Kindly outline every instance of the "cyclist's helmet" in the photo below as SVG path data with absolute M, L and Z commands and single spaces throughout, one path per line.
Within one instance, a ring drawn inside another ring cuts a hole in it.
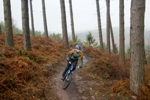
M 82 48 L 82 46 L 80 45 L 76 45 L 76 49 L 81 50 Z

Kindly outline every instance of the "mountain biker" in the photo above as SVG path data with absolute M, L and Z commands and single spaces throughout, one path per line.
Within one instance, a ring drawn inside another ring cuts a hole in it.
M 67 62 L 68 60 L 67 66 L 62 74 L 62 78 L 61 78 L 63 81 L 64 77 L 64 76 L 67 71 L 71 66 L 72 62 L 74 66 L 73 72 L 75 70 L 79 59 L 80 61 L 79 69 L 80 68 L 82 68 L 83 62 L 83 55 L 82 50 L 81 52 L 82 46 L 80 45 L 76 45 L 76 48 L 69 51 L 67 55 Z M 71 62 L 71 63 L 70 64 L 70 62 Z

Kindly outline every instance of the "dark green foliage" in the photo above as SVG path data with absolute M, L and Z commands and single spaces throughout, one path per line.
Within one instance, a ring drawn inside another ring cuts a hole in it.
M 52 33 L 54 34 L 50 34 L 50 38 L 53 40 L 57 40 L 62 38 L 60 37 L 62 37 L 60 33 L 55 34 L 57 33 Z
M 130 56 L 130 48 L 128 48 L 125 54 L 126 56 Z
M 25 51 L 21 49 L 18 49 L 17 55 L 18 53 L 18 55 L 27 57 L 27 59 L 29 59 L 34 62 L 38 62 L 46 60 L 45 59 L 45 57 L 44 56 L 40 54 L 36 57 L 35 55 L 29 53 L 25 53 Z
M 4 31 L 4 23 L 2 22 L 0 22 L 0 30 L 1 32 Z
M 0 26 L 0 34 L 1 32 L 1 24 Z
M 23 55 L 25 54 L 24 50 L 20 49 L 19 48 L 17 54 L 22 56 Z
M 94 44 L 96 40 L 95 39 L 92 35 L 90 31 L 89 34 L 86 35 L 86 42 L 83 44 L 87 45 L 88 44 L 89 46 L 93 46 L 91 45 Z
M 40 31 L 35 31 L 35 36 L 44 36 L 44 33 Z M 30 32 L 31 34 L 31 29 Z
M 103 42 L 103 45 L 105 47 L 103 47 L 105 51 L 107 49 L 107 45 Z
M 118 53 L 118 48 L 116 44 L 115 45 L 115 53 Z

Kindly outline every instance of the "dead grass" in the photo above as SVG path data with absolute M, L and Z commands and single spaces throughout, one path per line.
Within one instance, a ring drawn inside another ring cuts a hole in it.
M 14 35 L 14 40 L 15 46 L 10 48 L 4 46 L 4 32 L 0 36 L 0 94 L 1 100 L 39 100 L 37 99 L 43 100 L 47 100 L 47 95 L 52 100 L 59 100 L 57 95 L 53 91 L 49 85 L 48 79 L 53 77 L 56 72 L 54 69 L 56 65 L 57 65 L 64 61 L 66 54 L 68 50 L 64 48 L 61 40 L 57 41 L 53 41 L 49 39 L 41 37 L 37 37 L 35 38 L 31 37 L 32 47 L 32 51 L 25 51 L 23 48 L 23 39 L 21 35 Z M 125 65 L 119 64 L 119 58 L 118 54 L 112 54 L 109 58 L 104 51 L 100 51 L 99 49 L 95 49 L 88 47 L 83 46 L 83 51 L 84 55 L 91 58 L 90 62 L 86 64 L 80 74 L 84 80 L 89 81 L 85 85 L 82 95 L 86 97 L 90 100 L 92 99 L 101 100 L 107 99 L 108 100 L 124 100 L 133 99 L 132 96 L 136 96 L 130 91 L 129 86 L 129 76 L 130 58 L 126 58 Z M 137 98 L 140 100 L 149 100 L 150 96 L 150 66 L 148 63 L 145 67 L 145 86 L 142 87 L 142 91 L 141 95 Z M 75 47 L 76 43 L 71 42 L 71 48 Z
M 46 100 L 45 92 L 48 91 L 49 95 L 53 95 L 53 100 L 57 100 L 57 96 L 53 92 L 50 87 L 48 81 L 47 82 L 48 78 L 52 77 L 55 72 L 56 71 L 50 70 L 49 70 L 57 64 L 63 61 L 67 51 L 63 46 L 62 42 L 55 42 L 50 39 L 48 39 L 41 37 L 37 37 L 35 38 L 31 37 L 32 46 L 32 50 L 30 51 L 25 51 L 23 48 L 23 37 L 20 35 L 14 35 L 14 40 L 15 46 L 10 48 L 4 46 L 4 33 L 3 33 L 1 34 L 0 35 L 0 63 L 1 61 L 0 68 L 0 94 L 1 100 L 38 100 L 36 99 Z M 49 64 L 46 67 L 45 64 Z
M 137 95 L 133 94 L 129 87 L 129 74 L 130 62 L 130 58 L 127 57 L 125 60 L 125 65 L 123 65 L 119 64 L 119 58 L 118 54 L 111 54 L 111 56 L 109 57 L 107 57 L 106 53 L 96 49 L 92 50 L 89 50 L 89 46 L 88 48 L 84 47 L 86 54 L 89 54 L 90 51 L 90 55 L 86 55 L 95 58 L 97 58 L 84 66 L 84 70 L 82 70 L 80 75 L 84 76 L 84 79 L 88 81 L 90 81 L 94 80 L 95 82 L 99 84 L 92 87 L 97 95 L 95 95 L 96 100 L 101 100 L 105 99 L 112 100 L 112 99 L 116 100 L 120 100 L 133 99 L 132 96 L 136 96 Z M 145 86 L 143 86 L 141 95 L 138 97 L 136 97 L 140 100 L 149 100 L 150 96 L 149 93 L 150 95 L 150 65 L 146 65 L 145 70 L 145 79 L 146 83 Z M 102 97 L 101 99 L 102 95 L 104 95 L 103 98 Z

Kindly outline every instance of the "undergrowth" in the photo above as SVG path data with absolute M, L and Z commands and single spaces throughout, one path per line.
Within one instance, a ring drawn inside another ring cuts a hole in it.
M 84 79 L 89 81 L 93 81 L 93 80 L 99 85 L 91 86 L 92 90 L 93 89 L 95 98 L 98 98 L 95 100 L 104 100 L 102 98 L 106 93 L 105 98 L 105 99 L 112 100 L 127 100 L 134 99 L 131 97 L 135 97 L 139 99 L 137 100 L 149 100 L 150 96 L 150 65 L 146 65 L 145 68 L 145 86 L 142 87 L 142 94 L 141 92 L 140 96 L 136 96 L 131 90 L 130 92 L 129 81 L 130 81 L 129 76 L 130 62 L 130 58 L 128 57 L 125 58 L 125 64 L 123 65 L 119 64 L 119 55 L 117 54 L 111 54 L 109 58 L 106 53 L 106 52 L 98 50 L 99 49 L 90 49 L 90 47 L 84 47 L 84 53 L 88 56 L 89 56 L 94 59 L 89 63 L 87 63 L 83 68 L 85 69 L 80 72 L 81 77 L 82 76 L 84 76 Z M 84 91 L 91 91 L 88 89 Z M 85 92 L 84 94 L 86 94 Z
M 61 41 L 59 42 L 55 42 L 50 39 L 42 37 L 31 37 L 32 46 L 32 50 L 31 51 L 27 51 L 23 49 L 23 37 L 20 35 L 14 35 L 14 42 L 15 46 L 13 47 L 5 47 L 4 44 L 4 33 L 0 34 L 0 100 L 39 100 L 37 99 L 43 100 L 47 100 L 46 94 L 53 95 L 53 100 L 57 100 L 58 98 L 54 92 L 51 89 L 48 82 L 48 78 L 51 78 L 55 72 L 56 71 L 51 70 L 47 70 L 59 63 L 63 61 L 64 57 L 65 54 L 66 56 L 67 49 L 63 47 L 63 45 Z M 48 66 L 44 65 L 48 64 Z
M 57 65 L 64 61 L 66 54 L 68 50 L 63 47 L 62 40 L 54 41 L 49 38 L 44 38 L 39 36 L 37 37 L 31 37 L 32 47 L 32 51 L 25 51 L 23 48 L 23 39 L 22 35 L 14 35 L 14 41 L 15 47 L 4 47 L 4 32 L 0 36 L 0 100 L 47 100 L 48 94 L 52 100 L 59 100 L 58 96 L 54 92 L 49 85 L 48 79 L 53 77 L 56 72 L 52 69 Z M 109 58 L 105 52 L 98 49 L 84 46 L 83 47 L 83 52 L 85 56 L 90 57 L 90 62 L 83 66 L 83 69 L 80 74 L 83 78 L 83 80 L 87 80 L 90 84 L 90 88 L 86 83 L 83 85 L 88 87 L 83 90 L 82 95 L 92 97 L 89 99 L 104 100 L 104 99 L 111 100 L 130 100 L 134 96 L 141 100 L 149 100 L 150 96 L 150 66 L 148 63 L 145 67 L 145 84 L 142 88 L 142 92 L 140 96 L 137 96 L 130 91 L 129 85 L 130 79 L 129 80 L 130 58 L 126 57 L 125 61 L 125 65 L 119 64 L 119 58 L 118 54 L 112 54 Z M 70 44 L 71 49 L 75 47 L 76 43 L 72 42 Z

